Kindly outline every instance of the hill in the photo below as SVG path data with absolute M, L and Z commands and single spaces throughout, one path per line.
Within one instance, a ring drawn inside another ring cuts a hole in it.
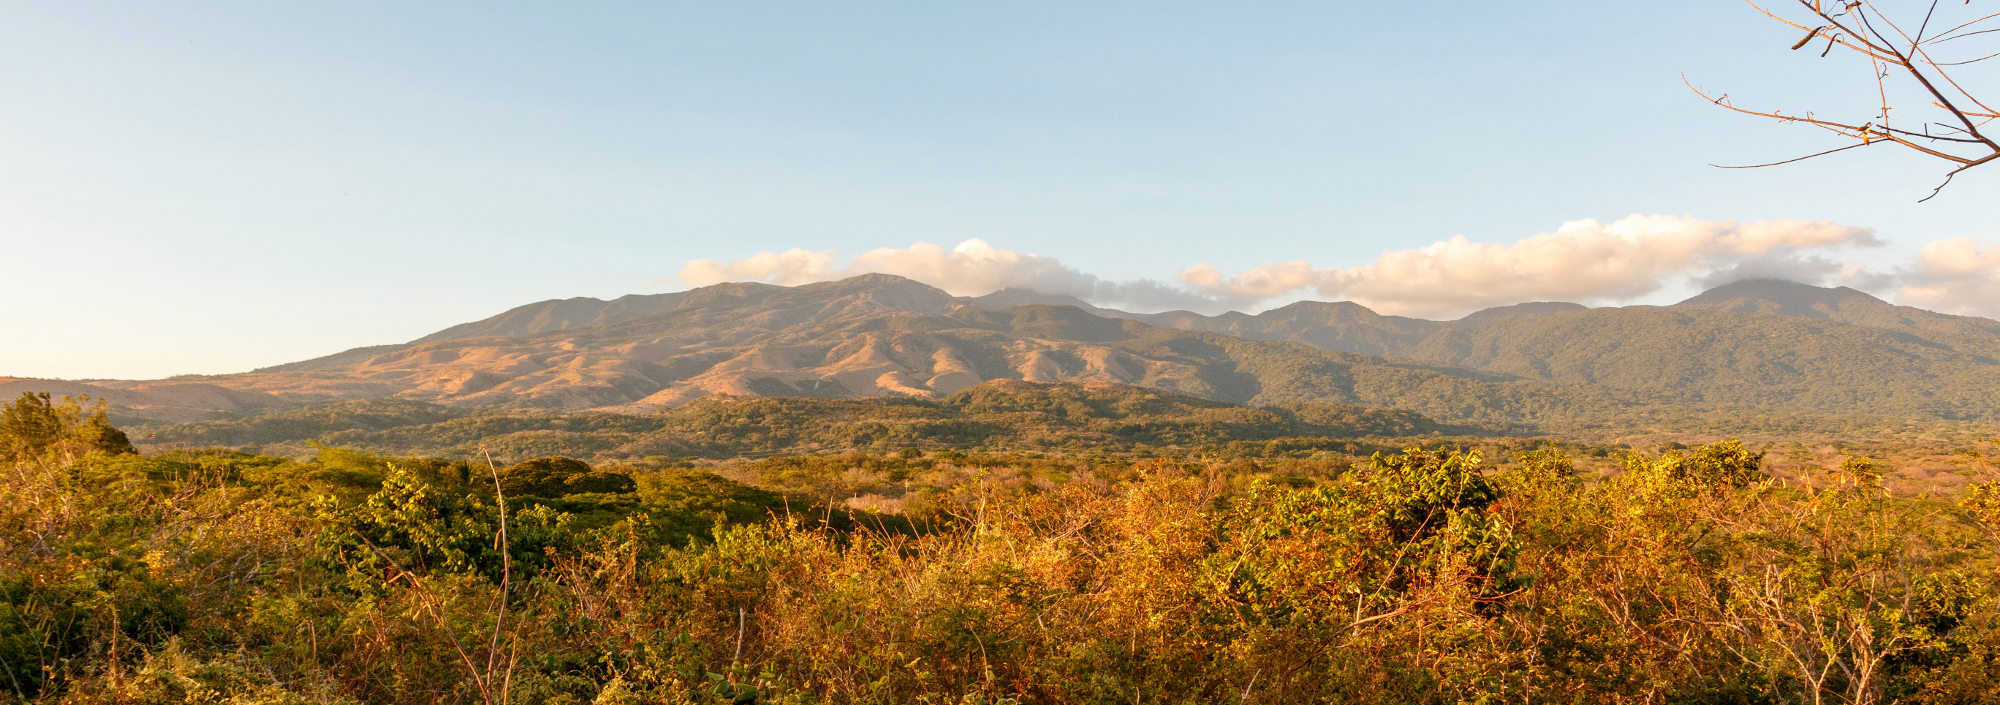
M 1416 413 L 1361 405 L 1291 402 L 1253 408 L 1133 386 L 1104 383 L 1040 383 L 996 379 L 935 400 L 886 397 L 854 399 L 713 396 L 649 414 L 454 407 L 411 401 L 380 399 L 345 402 L 192 423 L 139 425 L 131 431 L 153 450 L 211 446 L 248 447 L 264 453 L 310 458 L 314 443 L 381 453 L 457 458 L 481 458 L 482 447 L 506 462 L 555 455 L 605 460 L 711 458 L 907 448 L 1084 450 L 1111 453 L 1291 440 L 1291 445 L 1326 445 L 1332 439 L 1428 437 L 1438 435 L 1492 435 L 1494 431 L 1443 424 Z
M 265 394 L 244 391 L 198 379 L 175 378 L 153 381 L 90 380 L 76 381 L 10 377 L 0 377 L 0 399 L 11 400 L 26 392 L 46 393 L 56 396 L 87 396 L 105 401 L 120 417 L 172 421 L 190 421 L 209 418 L 222 414 L 244 413 L 285 405 L 281 400 Z
M 1893 305 L 1862 292 L 1847 287 L 1827 288 L 1780 280 L 1759 279 L 1738 282 L 1715 288 L 1674 305 L 1674 309 L 1705 309 L 1748 314 L 1767 314 L 1811 318 L 1907 334 L 1928 343 L 1945 345 L 1959 351 L 1991 357 L 2000 350 L 2000 321 L 1976 317 L 1944 314 L 1913 307 Z
M 1592 391 L 1418 362 L 1399 362 L 1283 341 L 1256 341 L 1097 316 L 1070 306 L 1020 305 L 994 311 L 905 278 L 872 275 L 797 287 L 724 284 L 645 304 L 673 307 L 607 324 L 514 336 L 484 335 L 362 350 L 251 373 L 190 379 L 234 392 L 247 401 L 231 412 L 383 397 L 456 406 L 506 406 L 639 413 L 715 395 L 848 398 L 886 395 L 934 400 L 989 380 L 1104 382 L 1137 385 L 1229 403 L 1259 405 L 1305 401 L 1402 407 L 1455 423 L 1531 422 L 1611 400 Z M 607 319 L 636 313 L 642 305 L 619 308 L 563 306 L 504 314 L 476 332 L 496 330 L 526 319 L 557 320 L 563 312 Z M 122 410 L 128 416 L 150 416 L 135 407 Z
M 1058 304 L 1075 300 L 1015 290 L 967 299 L 900 277 L 879 274 L 794 287 L 731 283 L 657 296 L 542 302 L 404 344 L 365 348 L 250 373 L 144 382 L 7 380 L 6 388 L 53 385 L 102 390 L 125 419 L 182 420 L 384 397 L 454 407 L 569 409 L 631 415 L 713 396 L 940 399 L 989 380 L 1117 383 L 1243 405 L 1318 402 L 1402 408 L 1448 423 L 1545 430 L 1599 428 L 1636 419 L 1753 419 L 1846 418 L 1837 426 L 1934 420 L 2000 422 L 2000 322 L 1894 306 L 1857 291 L 1764 280 L 1733 283 L 1672 306 L 1597 308 L 1548 301 L 1490 309 L 1450 322 L 1383 316 L 1351 302 L 1302 302 L 1254 315 L 1139 314 Z
M 1833 413 L 1863 410 L 1964 420 L 1996 421 L 1995 393 L 2000 391 L 2000 365 L 1981 347 L 1970 351 L 1904 333 L 1807 317 L 1746 314 L 1695 308 L 1632 307 L 1582 311 L 1434 336 L 1406 354 L 1413 358 L 1480 369 L 1521 378 L 1589 385 L 1633 393 L 1656 403 L 1701 405 L 1734 404 L 1779 406 Z
M 1285 340 L 1305 343 L 1325 349 L 1372 355 L 1405 357 L 1432 337 L 1448 331 L 1471 329 L 1515 319 L 1535 318 L 1587 308 L 1576 303 L 1538 302 L 1481 310 L 1456 321 L 1443 322 L 1397 316 L 1384 316 L 1356 303 L 1303 301 L 1253 315 L 1235 311 L 1211 317 L 1182 310 L 1156 314 L 1128 314 L 1120 312 L 1115 315 L 1166 328 L 1219 333 L 1254 340 Z
M 1297 341 L 1325 348 L 1483 371 L 1508 378 L 1594 388 L 1651 406 L 1697 406 L 1711 409 L 1776 408 L 1815 414 L 1878 414 L 2000 422 L 2000 410 L 1992 401 L 2000 391 L 2000 321 L 1944 314 L 1890 304 L 1850 288 L 1826 288 L 1778 280 L 1749 280 L 1718 287 L 1675 305 L 1594 309 L 1567 303 L 1530 303 L 1481 311 L 1458 320 L 1441 322 L 1379 315 L 1354 303 L 1301 302 L 1255 315 L 1232 313 L 1212 317 L 1186 312 L 1130 316 L 1136 320 L 1181 330 L 1216 332 L 1247 339 Z

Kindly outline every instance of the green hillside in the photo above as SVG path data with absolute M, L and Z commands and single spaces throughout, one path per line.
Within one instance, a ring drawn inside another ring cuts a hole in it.
M 1226 335 L 1154 327 L 1133 321 L 1111 321 L 1069 307 L 1023 306 L 999 311 L 963 311 L 954 315 L 981 328 L 931 332 L 973 346 L 997 347 L 1005 340 L 987 333 L 1080 340 L 1107 345 L 1142 358 L 1183 366 L 1194 373 L 1183 376 L 1146 376 L 1129 383 L 1220 401 L 1257 406 L 1294 402 L 1360 404 L 1405 409 L 1450 422 L 1496 426 L 1562 423 L 1596 409 L 1623 407 L 1637 398 L 1605 393 L 1580 385 L 1561 385 L 1465 368 L 1326 350 L 1298 342 L 1241 339 Z
M 1297 438 L 1401 438 L 1446 435 L 1491 435 L 1493 431 L 1442 424 L 1417 413 L 1359 405 L 1290 401 L 1258 409 L 1128 385 L 995 381 L 935 401 L 893 398 L 831 399 L 804 397 L 713 397 L 653 414 L 561 413 L 532 409 L 468 409 L 397 400 L 364 400 L 197 423 L 140 425 L 133 432 L 141 444 L 157 448 L 224 446 L 299 457 L 315 454 L 313 443 L 385 453 L 462 458 L 480 457 L 482 445 L 504 461 L 556 455 L 614 460 L 739 457 L 791 453 L 918 448 L 997 449 L 1082 449 L 1111 453 Z
M 796 287 L 726 284 L 640 300 L 545 302 L 427 337 L 430 342 L 362 349 L 249 374 L 147 383 L 104 383 L 119 418 L 188 420 L 209 413 L 267 424 L 306 424 L 325 402 L 385 399 L 433 404 L 455 418 L 431 420 L 514 434 L 537 431 L 601 454 L 621 449 L 630 439 L 577 440 L 522 409 L 544 409 L 582 423 L 639 417 L 709 397 L 903 398 L 940 401 L 975 384 L 1004 380 L 1123 384 L 1262 409 L 1290 403 L 1344 404 L 1408 410 L 1435 420 L 1509 432 L 1617 435 L 1620 427 L 1670 419 L 1704 429 L 1777 429 L 1773 433 L 1855 432 L 1903 434 L 1909 424 L 2000 422 L 2000 322 L 1894 306 L 1857 291 L 1772 281 L 1737 282 L 1670 307 L 1584 308 L 1573 304 L 1535 303 L 1491 309 L 1448 323 L 1377 315 L 1355 304 L 1305 302 L 1259 314 L 1207 317 L 1181 312 L 1145 316 L 1035 302 L 995 309 L 983 304 L 1061 300 L 1018 292 L 967 300 L 904 278 L 868 275 Z M 383 448 L 433 447 L 437 443 L 383 440 Z M 391 433 L 360 421 L 342 433 Z M 7 380 L 10 389 L 37 391 L 37 380 Z M 1329 348 L 1362 347 L 1380 356 Z
M 1510 419 L 1537 423 L 1591 423 L 1636 410 L 1675 408 L 1716 413 L 1914 417 L 1989 422 L 2000 418 L 2000 322 L 1893 305 L 1858 291 L 1771 280 L 1750 280 L 1719 287 L 1675 305 L 1588 309 L 1574 304 L 1525 304 L 1479 312 L 1456 321 L 1437 322 L 1378 315 L 1351 303 L 1304 302 L 1252 316 L 1234 313 L 1209 318 L 1183 312 L 1136 317 L 1180 330 L 1225 333 L 1249 339 L 1297 341 L 1329 349 L 1379 354 L 1395 361 L 1424 361 L 1463 379 L 1464 368 L 1491 373 L 1494 380 L 1532 380 L 1559 384 L 1558 392 L 1537 388 L 1518 401 L 1458 409 L 1407 381 L 1386 386 L 1376 393 L 1396 398 L 1391 404 L 1444 418 Z M 1576 407 L 1581 388 L 1594 391 L 1589 410 Z
M 1828 413 L 1874 412 L 1981 421 L 2000 421 L 2000 363 L 1975 351 L 1958 350 L 1900 332 L 1812 318 L 1695 309 L 1632 307 L 1581 311 L 1436 336 L 1411 352 L 1411 357 L 1557 383 L 1592 386 L 1630 392 L 1651 403 L 1778 406 Z

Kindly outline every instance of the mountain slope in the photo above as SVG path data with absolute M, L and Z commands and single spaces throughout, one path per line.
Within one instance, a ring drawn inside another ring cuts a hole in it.
M 367 348 L 250 373 L 152 382 L 94 382 L 126 415 L 164 418 L 384 397 L 459 406 L 517 406 L 633 412 L 675 406 L 712 395 L 848 398 L 882 395 L 936 399 L 991 380 L 1125 383 L 1237 404 L 1321 401 L 1405 408 L 1450 423 L 1595 423 L 1647 409 L 1692 413 L 1862 415 L 2000 421 L 2000 323 L 1893 306 L 1854 291 L 1779 282 L 1741 282 L 1670 307 L 1586 308 L 1572 304 L 1534 303 L 1486 310 L 1448 323 L 1381 315 L 1353 303 L 1303 302 L 1255 315 L 1138 314 L 1046 304 L 996 305 L 1040 299 L 1017 291 L 967 299 L 907 279 L 877 274 L 795 287 L 729 283 L 670 295 L 538 303 L 402 345 Z
M 1719 287 L 1670 307 L 1641 306 L 1591 309 L 1576 304 L 1539 302 L 1484 310 L 1455 321 L 1432 321 L 1380 315 L 1353 303 L 1302 302 L 1254 315 L 1231 313 L 1213 317 L 1185 312 L 1120 316 L 1176 329 L 1222 333 L 1246 339 L 1299 341 L 1319 347 L 1484 371 L 1507 377 L 1594 388 L 1650 404 L 1779 407 L 1824 414 L 1878 413 L 1972 420 L 2000 420 L 1993 401 L 2000 392 L 2000 322 L 1893 305 L 1853 289 L 1817 287 L 1788 281 L 1752 280 Z
M 1621 309 L 1596 309 L 1441 334 L 1407 353 L 1412 358 L 1565 384 L 1583 384 L 1629 392 L 1658 403 L 1778 405 L 1830 413 L 1868 412 L 1914 414 L 1969 420 L 1997 420 L 1992 400 L 2000 389 L 2000 367 L 1989 357 L 1970 354 L 1894 331 L 1797 316 L 1749 314 L 1691 308 L 1632 307 Z
M 359 350 L 258 372 L 194 379 L 278 406 L 385 397 L 463 406 L 503 405 L 633 412 L 682 404 L 711 395 L 853 397 L 881 395 L 938 398 L 989 380 L 1125 383 L 1238 404 L 1319 401 L 1437 410 L 1444 421 L 1504 422 L 1536 418 L 1542 411 L 1606 398 L 1594 392 L 1417 362 L 1396 362 L 1285 341 L 1254 341 L 1097 316 L 1071 306 L 1026 305 L 993 310 L 905 278 L 871 275 L 797 287 L 725 284 L 615 308 L 610 303 L 521 308 L 459 332 L 506 332 L 528 324 L 582 326 L 537 333 L 448 338 L 442 333 L 412 344 Z
M 607 301 L 585 297 L 540 302 L 519 307 L 483 320 L 452 326 L 411 342 L 419 343 L 466 338 L 496 336 L 518 337 L 546 332 L 608 325 L 679 307 L 685 291 L 652 295 L 630 295 Z
M 860 305 L 873 306 L 878 310 L 919 310 L 943 313 L 958 302 L 943 292 L 903 278 L 886 275 L 864 275 L 846 280 L 806 285 L 794 288 L 755 283 L 727 283 L 681 292 L 652 295 L 631 295 L 608 301 L 591 298 L 546 301 L 522 306 L 479 321 L 451 327 L 417 339 L 412 344 L 491 336 L 522 337 L 574 329 L 612 326 L 655 314 L 687 308 L 703 308 L 713 310 L 738 310 L 745 306 L 761 307 L 766 313 L 826 294 L 866 292 Z
M 1300 341 L 1331 350 L 1463 364 L 1460 355 L 1444 352 L 1488 327 L 1526 325 L 1528 321 L 1589 310 L 1575 303 L 1534 302 L 1483 310 L 1454 321 L 1434 321 L 1379 314 L 1352 302 L 1300 302 L 1252 315 L 1234 312 L 1211 316 L 1182 311 L 1153 314 L 1136 314 L 1098 309 L 1101 315 L 1136 320 L 1163 327 L 1225 334 L 1248 339 Z M 1742 281 L 1721 286 L 1666 308 L 1689 311 L 1714 311 L 1752 316 L 1735 320 L 1745 329 L 1760 327 L 1768 316 L 1811 318 L 1847 325 L 1906 334 L 1909 342 L 1922 346 L 1942 346 L 1974 357 L 1993 357 L 2000 352 L 2000 321 L 1939 313 L 1891 304 L 1849 287 L 1827 288 L 1787 281 L 1766 279 Z M 1645 318 L 1656 306 L 1598 309 L 1612 312 L 1631 311 L 1634 317 Z
M 1336 352 L 1282 341 L 1247 341 L 1215 334 L 1172 330 L 1093 316 L 1071 307 L 1021 306 L 995 311 L 960 305 L 948 316 L 909 311 L 854 311 L 862 305 L 817 297 L 768 311 L 769 301 L 726 311 L 688 308 L 639 318 L 619 325 L 517 338 L 476 338 L 416 345 L 351 367 L 349 376 L 408 385 L 395 396 L 457 404 L 523 403 L 536 406 L 642 408 L 677 405 L 709 395 L 854 397 L 886 394 L 929 398 L 949 394 L 986 380 L 1087 381 L 1133 384 L 1235 403 L 1317 401 L 1392 403 L 1402 385 L 1420 385 L 1434 377 L 1455 379 L 1432 384 L 1496 400 L 1535 397 L 1535 392 L 1502 390 L 1509 385 L 1536 387 L 1544 397 L 1558 392 L 1500 377 Z M 800 317 L 808 309 L 827 315 Z
M 1115 314 L 1120 317 L 1169 328 L 1220 333 L 1253 340 L 1289 340 L 1310 344 L 1324 349 L 1384 356 L 1404 356 L 1432 337 L 1448 331 L 1479 327 L 1513 319 L 1535 318 L 1587 308 L 1573 303 L 1537 302 L 1485 309 L 1455 321 L 1435 321 L 1380 314 L 1353 302 L 1324 302 L 1304 301 L 1252 315 L 1233 311 L 1212 317 L 1181 310 L 1156 314 Z
M 283 399 L 252 391 L 246 391 L 199 380 L 174 379 L 142 382 L 102 380 L 88 382 L 8 377 L 0 377 L 0 401 L 11 401 L 24 393 L 47 393 L 53 397 L 86 396 L 103 400 L 121 416 L 171 421 L 190 421 L 212 417 L 218 414 L 242 413 L 289 405 Z
M 1847 287 L 1827 288 L 1780 280 L 1760 279 L 1742 281 L 1715 288 L 1674 305 L 1674 309 L 1699 309 L 1813 318 L 1907 334 L 1928 343 L 1942 344 L 1965 353 L 1990 357 L 2000 350 L 2000 321 L 1976 317 L 1943 314 L 1913 307 L 1893 305 L 1862 292 Z

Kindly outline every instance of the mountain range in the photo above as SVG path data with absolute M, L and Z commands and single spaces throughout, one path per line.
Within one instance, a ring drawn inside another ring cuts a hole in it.
M 397 345 L 374 346 L 246 373 L 146 381 L 59 381 L 0 378 L 0 395 L 26 390 L 102 395 L 125 417 L 178 420 L 357 399 L 391 398 L 458 406 L 516 406 L 640 412 L 714 395 L 939 398 L 992 379 L 1121 383 L 1232 403 L 1328 402 L 1404 408 L 1450 423 L 1529 424 L 1615 416 L 1637 410 L 1763 409 L 1795 414 L 1869 415 L 1981 421 L 2000 421 L 2000 322 L 1893 305 L 1858 291 L 1773 280 L 1742 280 L 1670 306 L 1590 307 L 1542 301 L 1484 310 L 1451 322 L 1384 316 L 1351 302 L 1301 302 L 1256 314 L 1132 313 L 1102 308 L 1068 297 L 1011 289 L 979 297 L 959 297 L 906 278 L 875 274 L 795 287 L 735 282 L 668 294 L 541 301 Z

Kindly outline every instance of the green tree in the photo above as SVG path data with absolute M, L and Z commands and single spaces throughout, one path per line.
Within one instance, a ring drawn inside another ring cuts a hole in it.
M 0 407 L 0 452 L 11 458 L 38 457 L 52 450 L 74 453 L 96 451 L 112 454 L 127 454 L 136 452 L 126 435 L 109 422 L 103 399 L 92 400 L 89 396 L 65 397 L 53 402 L 49 393 L 24 392 L 19 398 Z
M 585 463 L 570 458 L 555 456 L 522 461 L 500 474 L 500 485 L 506 494 L 553 498 L 582 493 L 630 493 L 638 488 L 630 475 L 595 470 Z
M 60 439 L 63 425 L 61 416 L 48 393 L 24 392 L 19 398 L 0 407 L 0 435 L 4 435 L 6 449 L 12 456 L 27 457 L 38 456 Z

